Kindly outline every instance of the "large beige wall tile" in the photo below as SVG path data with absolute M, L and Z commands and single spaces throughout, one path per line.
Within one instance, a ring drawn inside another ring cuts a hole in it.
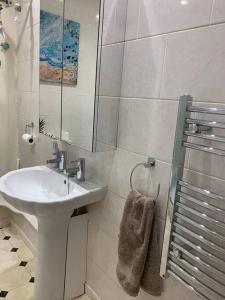
M 123 57 L 124 47 L 123 43 L 119 43 L 119 44 L 110 45 L 106 46 L 103 46 L 102 51 L 101 64 L 100 77 L 100 81 L 99 94 L 102 96 L 113 96 L 118 97 L 120 96 L 121 84 L 121 80 L 123 64 Z
M 143 37 L 161 34 L 171 32 L 177 31 L 209 24 L 210 20 L 211 11 L 212 5 L 213 0 L 188 0 L 184 1 L 178 0 L 174 0 L 170 1 L 166 0 L 140 0 L 140 7 L 139 30 L 139 37 Z
M 138 35 L 138 31 L 139 15 L 140 0 L 128 0 L 127 7 L 127 18 L 126 29 L 126 33 L 125 40 L 136 39 L 137 39 Z
M 211 23 L 214 23 L 225 22 L 225 1 L 223 0 L 215 0 L 214 2 L 212 14 Z
M 225 73 L 225 62 L 224 58 L 225 48 L 225 40 L 221 37 L 225 35 L 225 25 L 214 26 L 168 35 L 167 40 L 167 46 L 162 87 L 160 97 L 167 99 L 177 99 L 180 95 L 191 94 L 197 100 L 212 102 L 224 102 L 225 96 L 225 87 L 224 83 Z
M 130 99 L 121 99 L 120 110 L 119 123 L 118 146 L 126 150 L 146 155 L 148 154 L 153 156 L 162 161 L 170 162 L 172 158 L 173 145 L 174 141 L 178 103 L 177 101 L 152 100 Z
M 127 6 L 127 0 L 105 0 L 104 9 L 104 14 L 103 35 L 103 45 L 116 43 L 124 41 L 125 34 Z
M 125 44 L 124 54 L 124 58 L 123 71 L 121 95 L 124 97 L 153 98 L 158 98 L 159 96 L 161 81 L 163 62 L 164 55 L 165 49 L 165 39 L 162 37 L 155 37 L 157 38 L 152 38 L 132 41 Z

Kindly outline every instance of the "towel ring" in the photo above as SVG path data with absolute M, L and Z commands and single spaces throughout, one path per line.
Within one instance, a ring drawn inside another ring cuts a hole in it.
M 130 189 L 133 190 L 133 184 L 132 182 L 134 171 L 138 168 L 136 167 L 143 166 L 146 168 L 150 168 L 149 169 L 155 166 L 156 162 L 154 158 L 149 157 L 147 160 L 147 162 L 143 163 L 139 163 L 136 165 L 134 167 L 131 172 L 130 177 Z M 160 184 L 158 184 L 158 186 L 157 193 L 154 199 L 154 201 L 156 201 L 159 195 L 160 191 Z

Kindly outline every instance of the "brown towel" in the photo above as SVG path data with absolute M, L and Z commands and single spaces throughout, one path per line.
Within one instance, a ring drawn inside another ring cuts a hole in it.
M 148 253 L 143 274 L 141 281 L 141 288 L 146 292 L 154 296 L 160 296 L 162 292 L 162 285 L 163 280 L 160 276 L 160 255 L 159 240 L 159 236 L 157 220 L 155 219 L 154 218 L 152 231 L 149 246 Z
M 120 227 L 119 244 L 118 253 L 119 259 L 117 267 L 117 276 L 120 283 L 124 290 L 131 296 L 137 296 L 139 292 L 142 277 L 148 250 L 154 212 L 154 201 L 133 190 L 130 192 L 125 205 L 123 216 Z

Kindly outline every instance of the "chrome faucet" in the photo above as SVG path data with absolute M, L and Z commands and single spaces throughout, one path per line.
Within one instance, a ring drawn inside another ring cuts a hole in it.
M 76 160 L 71 162 L 75 166 L 68 168 L 67 167 L 64 171 L 65 174 L 69 177 L 74 177 L 76 180 L 81 181 L 85 181 L 85 160 L 84 158 L 80 158 Z
M 47 165 L 51 164 L 52 166 L 52 168 L 56 169 L 61 172 L 63 172 L 65 170 L 66 166 L 66 153 L 63 151 L 58 151 L 58 152 L 53 154 L 55 158 L 48 160 L 47 161 Z
M 74 177 L 76 180 L 81 181 L 85 181 L 85 160 L 84 158 L 80 158 L 70 163 L 75 165 L 74 166 L 67 168 L 66 163 L 66 152 L 64 151 L 60 151 L 58 145 L 57 141 L 53 141 L 53 152 L 52 154 L 53 158 L 49 160 L 47 160 L 47 165 L 51 164 L 51 168 L 55 169 L 60 172 L 64 172 L 65 175 L 69 177 Z

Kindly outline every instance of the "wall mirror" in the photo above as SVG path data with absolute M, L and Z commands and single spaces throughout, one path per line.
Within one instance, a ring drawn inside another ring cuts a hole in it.
M 40 116 L 39 125 L 41 133 L 54 138 L 60 139 L 89 151 L 101 151 L 110 150 L 116 147 L 116 139 L 117 131 L 114 130 L 113 137 L 111 127 L 117 128 L 118 114 L 119 111 L 118 106 L 112 110 L 105 106 L 101 102 L 98 94 L 100 81 L 102 45 L 101 47 L 102 33 L 103 13 L 104 9 L 101 0 L 41 0 L 40 13 Z M 114 125 L 107 126 L 107 119 L 114 120 Z M 113 118 L 108 115 L 113 113 Z

